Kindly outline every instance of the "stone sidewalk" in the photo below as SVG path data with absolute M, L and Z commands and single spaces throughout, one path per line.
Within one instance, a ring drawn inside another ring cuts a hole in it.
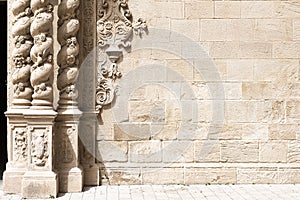
M 295 200 L 300 199 L 300 185 L 192 185 L 188 186 L 178 185 L 164 185 L 166 186 L 158 185 L 136 185 L 132 186 L 111 186 L 87 187 L 83 193 L 73 193 L 59 194 L 58 200 L 200 200 L 204 199 L 215 200 L 268 200 Z M 2 189 L 0 192 L 0 200 L 23 200 L 19 195 L 3 195 Z

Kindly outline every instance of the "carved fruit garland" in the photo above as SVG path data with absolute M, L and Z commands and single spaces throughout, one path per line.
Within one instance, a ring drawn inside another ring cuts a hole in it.
M 58 31 L 58 41 L 61 45 L 61 49 L 58 55 L 58 64 L 60 67 L 58 77 L 58 88 L 60 91 L 60 104 L 74 104 L 74 102 L 78 96 L 78 92 L 75 86 L 78 77 L 79 69 L 79 60 L 78 62 L 79 46 L 77 36 L 79 29 L 80 24 L 78 17 L 78 9 L 80 0 L 62 0 L 59 6 L 58 11 L 59 20 L 58 23 L 59 28 Z
M 54 71 L 53 66 L 53 41 L 52 37 L 53 7 L 49 2 L 49 0 L 31 0 L 31 8 L 34 15 L 32 23 L 30 29 L 31 34 L 34 39 L 34 44 L 30 52 L 31 58 L 34 63 L 31 69 L 31 76 L 30 80 L 34 90 L 32 106 L 52 106 L 53 92 L 52 84 L 53 82 L 53 75 Z
M 30 56 L 30 50 L 33 44 L 32 39 L 30 32 L 31 19 L 32 13 L 30 7 L 30 0 L 15 0 L 12 4 L 12 12 L 14 16 L 14 20 L 12 24 L 12 37 L 14 42 L 14 46 L 12 52 L 12 58 L 14 66 L 12 77 L 12 81 L 14 90 L 13 98 L 14 98 L 12 102 L 13 106 L 30 106 L 31 103 L 32 89 L 30 85 L 30 69 L 32 62 Z
M 109 104 L 113 101 L 115 94 L 115 83 L 116 79 L 121 77 L 121 72 L 118 71 L 117 62 L 123 54 L 124 50 L 128 52 L 130 51 L 133 31 L 140 36 L 147 31 L 147 26 L 145 20 L 139 19 L 134 25 L 132 22 L 132 16 L 128 6 L 127 0 L 103 0 L 99 2 L 97 29 L 98 58 L 97 67 L 97 73 L 96 104 L 96 111 L 101 111 L 102 107 Z

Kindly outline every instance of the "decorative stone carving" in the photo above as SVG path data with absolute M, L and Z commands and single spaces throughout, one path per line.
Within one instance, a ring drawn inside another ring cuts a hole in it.
M 115 85 L 116 79 L 121 77 L 121 72 L 119 72 L 117 64 L 118 60 L 123 56 L 123 51 L 130 51 L 133 32 L 140 36 L 147 31 L 147 26 L 145 20 L 139 19 L 136 23 L 132 23 L 132 16 L 127 4 L 127 0 L 104 0 L 102 1 L 98 1 L 99 5 L 97 25 L 97 42 L 98 46 L 97 73 L 96 100 L 96 110 L 99 112 L 103 106 L 110 104 L 114 100 L 116 86 Z
M 30 29 L 32 13 L 30 7 L 30 0 L 15 0 L 12 4 L 11 8 L 14 17 L 14 21 L 12 23 L 12 28 L 11 33 L 13 41 L 12 59 L 14 66 L 12 75 L 13 91 L 13 98 L 14 98 L 12 102 L 13 106 L 24 107 L 30 106 L 31 102 L 32 89 L 30 83 L 30 69 L 32 62 L 30 56 L 30 50 L 33 44 L 31 35 L 30 34 Z
M 77 38 L 77 33 L 78 35 L 80 25 L 78 17 L 79 10 L 78 9 L 80 1 L 78 0 L 62 0 L 59 6 L 58 11 L 59 20 L 58 23 L 58 41 L 61 45 L 61 49 L 58 55 L 58 65 L 60 66 L 58 75 L 57 84 L 60 91 L 60 100 L 59 102 L 60 106 L 65 105 L 72 105 L 77 104 L 76 100 L 78 96 L 78 92 L 75 86 L 78 77 L 79 71 L 79 62 L 78 58 L 79 50 L 79 46 Z
M 23 163 L 27 161 L 28 155 L 27 150 L 28 152 L 28 143 L 27 132 L 27 128 L 17 128 L 13 126 L 12 128 L 13 132 L 14 140 L 13 154 L 14 162 L 21 162 Z
M 53 41 L 52 37 L 53 7 L 49 2 L 51 0 L 31 0 L 31 8 L 34 15 L 32 23 L 30 29 L 31 34 L 34 39 L 34 44 L 31 50 L 30 55 L 32 60 L 34 64 L 31 68 L 31 79 L 30 77 L 31 84 L 34 89 L 33 99 L 32 104 L 34 106 L 45 106 L 52 107 L 53 93 L 52 83 L 53 83 L 53 75 L 54 70 L 53 65 Z
M 45 166 L 48 159 L 49 154 L 48 143 L 48 135 L 49 129 L 35 129 L 31 127 L 30 129 L 31 133 L 31 155 L 32 163 L 37 166 L 40 167 L 41 167 Z

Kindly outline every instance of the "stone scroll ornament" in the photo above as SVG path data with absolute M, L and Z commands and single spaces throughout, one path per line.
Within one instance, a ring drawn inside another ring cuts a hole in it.
M 133 32 L 141 37 L 145 33 L 147 33 L 147 26 L 145 21 L 141 19 L 134 23 L 133 24 L 132 15 L 128 7 L 128 0 L 98 0 L 97 29 L 97 43 L 98 47 L 97 52 L 97 74 L 96 97 L 96 109 L 99 113 L 103 107 L 103 106 L 108 105 L 114 100 L 116 87 L 115 81 L 122 76 L 117 64 L 119 60 L 123 55 L 124 51 L 130 52 L 131 47 L 131 43 L 133 36 Z
M 12 39 L 14 43 L 12 54 L 12 59 L 14 68 L 12 70 L 12 80 L 14 92 L 13 95 L 13 100 L 12 102 L 13 106 L 23 107 L 23 106 L 27 107 L 31 105 L 32 92 L 33 92 L 32 88 L 30 84 L 30 69 L 32 62 L 30 56 L 30 51 L 32 47 L 33 43 L 32 38 L 30 34 L 30 29 L 32 13 L 30 7 L 30 0 L 15 0 L 12 4 L 11 10 L 14 17 L 12 24 Z
M 41 106 L 45 107 L 52 107 L 53 94 L 53 90 L 52 86 L 54 73 L 53 60 L 53 42 L 52 33 L 53 29 L 52 25 L 53 19 L 53 6 L 49 2 L 49 0 L 31 0 L 31 8 L 34 15 L 30 29 L 31 34 L 34 40 L 34 44 L 31 50 L 30 55 L 33 62 L 31 69 L 31 76 L 30 78 L 31 84 L 34 90 L 32 97 L 33 98 L 32 105 L 37 107 Z
M 58 41 L 61 45 L 61 49 L 58 55 L 58 65 L 60 66 L 58 75 L 58 79 L 57 84 L 60 91 L 60 100 L 59 102 L 60 106 L 77 106 L 76 100 L 78 96 L 78 92 L 75 86 L 78 77 L 79 71 L 79 62 L 78 58 L 79 50 L 79 46 L 77 36 L 80 27 L 79 18 L 78 19 L 79 12 L 78 8 L 79 6 L 80 0 L 62 0 L 59 6 L 58 11 L 59 20 L 58 23 Z

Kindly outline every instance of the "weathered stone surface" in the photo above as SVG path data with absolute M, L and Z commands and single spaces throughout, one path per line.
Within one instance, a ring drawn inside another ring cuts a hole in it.
M 299 171 L 298 169 L 288 168 L 279 168 L 278 171 L 278 183 L 283 184 L 299 184 L 300 182 L 299 176 L 300 177 Z
M 127 123 L 123 123 L 119 124 L 115 124 L 114 127 L 114 140 L 120 141 L 123 140 L 138 140 L 149 139 L 151 135 L 150 129 L 150 125 L 149 124 L 145 124 Z
M 142 169 L 142 184 L 179 184 L 184 182 L 184 169 L 182 168 L 144 168 L 146 169 Z
M 208 141 L 199 141 L 194 143 L 195 152 L 194 161 L 197 162 L 219 162 L 220 160 L 220 142 L 217 140 L 213 141 L 212 139 L 211 141 L 207 140 Z
M 137 142 L 129 142 L 129 150 L 130 162 L 145 163 L 152 162 L 156 163 L 157 162 L 161 162 L 162 160 L 162 153 L 161 142 L 159 141 L 139 141 Z
M 300 145 L 299 140 L 294 140 L 296 141 L 290 141 L 288 144 L 288 145 L 287 162 L 292 163 L 299 163 L 300 161 Z M 299 128 L 296 130 L 299 131 Z
M 166 142 L 162 142 L 163 162 L 172 163 L 177 162 L 184 163 L 193 162 L 194 154 L 194 145 L 193 141 L 164 141 Z
M 97 147 L 99 152 L 99 158 L 100 158 L 105 162 L 126 162 L 128 159 L 128 146 L 127 141 L 100 141 L 97 143 Z
M 197 184 L 195 183 L 210 184 L 218 183 L 225 184 L 232 183 L 232 184 L 236 183 L 236 169 L 234 168 L 186 168 L 185 171 L 185 184 Z
M 138 168 L 124 168 L 126 169 L 118 168 L 110 168 L 106 169 L 106 174 L 109 180 L 109 184 L 114 185 L 135 185 L 140 184 L 142 183 L 141 170 Z
M 296 135 L 299 130 L 299 126 L 298 125 L 290 124 L 272 124 L 270 125 L 269 126 L 269 139 L 274 140 L 294 140 L 296 139 Z
M 259 152 L 259 161 L 262 162 L 285 162 L 287 161 L 288 143 L 285 141 L 269 141 L 267 142 L 260 142 L 259 147 L 260 145 Z
M 273 183 L 277 183 L 278 174 L 277 173 L 277 168 L 238 168 L 237 171 L 237 183 L 241 184 L 252 183 L 259 183 L 266 184 Z
M 241 13 L 240 10 L 241 10 L 240 6 L 241 2 L 237 1 L 216 1 L 215 4 L 215 10 L 214 14 L 215 18 L 240 18 Z
M 160 101 L 131 101 L 129 105 L 129 120 L 132 122 L 165 122 L 165 115 L 166 117 L 165 110 L 165 103 Z
M 242 141 L 222 141 L 221 144 L 221 162 L 258 162 L 259 158 L 259 149 L 258 142 L 253 142 L 255 141 L 250 142 Z
M 290 122 L 296 122 L 296 123 L 300 122 L 300 111 L 299 113 L 300 107 L 300 101 L 297 99 L 293 100 L 291 100 L 286 102 L 286 109 L 287 121 Z
M 184 4 L 185 10 L 185 18 L 188 19 L 195 19 L 212 18 L 213 16 L 214 11 L 213 2 L 209 1 L 199 1 L 195 2 L 188 3 L 190 2 L 188 2 Z

